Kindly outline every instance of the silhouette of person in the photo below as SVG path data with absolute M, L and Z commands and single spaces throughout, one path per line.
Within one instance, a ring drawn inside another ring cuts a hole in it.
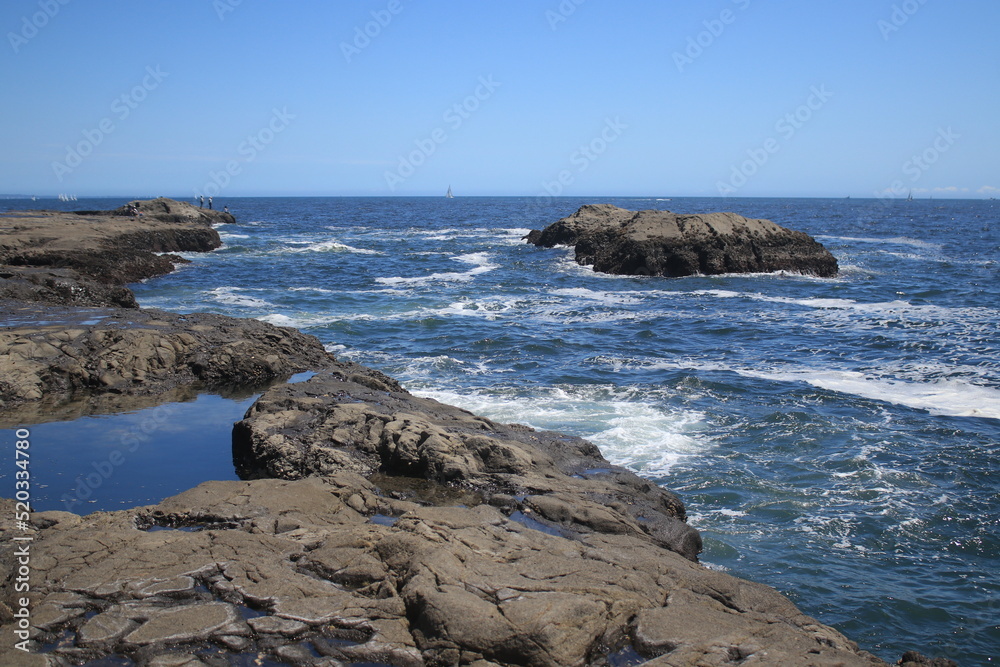
M 202 195 L 200 196 L 199 197 L 199 208 L 203 208 L 204 206 L 204 196 Z
M 213 208 L 213 198 L 211 195 L 208 200 L 208 207 L 211 211 Z

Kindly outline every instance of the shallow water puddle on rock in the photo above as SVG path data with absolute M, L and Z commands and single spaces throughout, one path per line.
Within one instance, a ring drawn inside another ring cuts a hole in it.
M 371 476 L 370 481 L 378 487 L 384 493 L 398 499 L 404 499 L 433 506 L 456 506 L 475 507 L 483 502 L 482 496 L 476 492 L 465 489 L 452 487 L 430 480 L 399 475 L 390 475 L 380 472 Z
M 608 667 L 630 667 L 647 663 L 648 659 L 639 654 L 630 644 L 616 651 L 611 653 L 607 657 L 607 663 Z
M 544 523 L 528 515 L 521 511 L 515 511 L 509 515 L 509 519 L 521 524 L 527 528 L 555 536 L 571 539 L 575 538 L 575 534 L 571 531 L 563 529 L 557 526 Z
M 377 513 L 368 518 L 368 522 L 385 526 L 394 526 L 398 520 L 398 517 L 392 517 L 381 513 Z
M 30 431 L 32 482 L 32 508 L 37 511 L 64 510 L 80 514 L 123 509 L 155 503 L 208 480 L 237 480 L 232 457 L 231 435 L 233 424 L 241 419 L 258 395 L 245 396 L 235 399 L 204 393 L 190 401 L 169 403 L 133 411 L 107 415 L 86 416 L 70 421 L 20 426 Z M 4 431 L 5 440 L 13 441 L 15 433 L 13 429 Z M 0 479 L 14 473 L 7 468 Z

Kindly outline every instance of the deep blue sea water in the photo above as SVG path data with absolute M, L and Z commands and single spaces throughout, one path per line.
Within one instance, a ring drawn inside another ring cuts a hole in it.
M 779 588 L 809 614 L 833 625 L 880 657 L 894 662 L 907 648 L 981 665 L 1000 655 L 1000 202 L 941 200 L 706 199 L 362 198 L 227 199 L 239 222 L 218 228 L 226 245 L 167 276 L 134 287 L 142 306 L 253 317 L 316 334 L 336 355 L 383 370 L 417 393 L 473 410 L 490 418 L 572 433 L 594 440 L 608 458 L 679 492 L 705 541 L 705 564 Z M 691 213 L 729 210 L 811 233 L 834 253 L 842 269 L 836 280 L 774 274 L 673 279 L 605 276 L 575 265 L 567 248 L 539 249 L 523 243 L 521 236 L 567 215 L 586 202 Z M 74 202 L 4 202 L 8 208 L 111 208 L 121 200 Z M 224 436 L 217 436 L 222 462 L 191 471 L 206 478 L 233 478 Z M 213 445 L 202 438 L 189 442 L 170 428 L 177 458 Z M 116 495 L 128 498 L 131 483 L 148 473 L 118 475 Z M 84 433 L 90 421 L 39 427 Z M 227 427 L 247 403 L 216 413 Z M 136 491 L 135 504 L 154 501 Z

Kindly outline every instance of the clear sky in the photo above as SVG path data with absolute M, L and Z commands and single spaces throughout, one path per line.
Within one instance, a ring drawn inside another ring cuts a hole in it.
M 349 1 L 184 0 L 128 2 L 105 0 L 6 0 L 0 8 L 0 80 L 3 84 L 0 131 L 0 193 L 151 196 L 356 195 L 442 195 L 450 184 L 457 195 L 786 196 L 873 196 L 877 193 L 977 197 L 1000 196 L 1000 2 L 993 0 L 712 0 L 700 2 L 577 0 L 395 0 Z

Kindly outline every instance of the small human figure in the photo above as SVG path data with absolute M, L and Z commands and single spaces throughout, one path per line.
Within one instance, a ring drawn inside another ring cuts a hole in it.
M 205 196 L 201 195 L 199 197 L 199 208 L 203 208 L 204 206 L 204 197 Z
M 208 200 L 208 207 L 211 211 L 213 208 L 213 198 L 211 195 Z
M 228 214 L 229 212 L 228 205 L 224 206 L 224 213 Z

